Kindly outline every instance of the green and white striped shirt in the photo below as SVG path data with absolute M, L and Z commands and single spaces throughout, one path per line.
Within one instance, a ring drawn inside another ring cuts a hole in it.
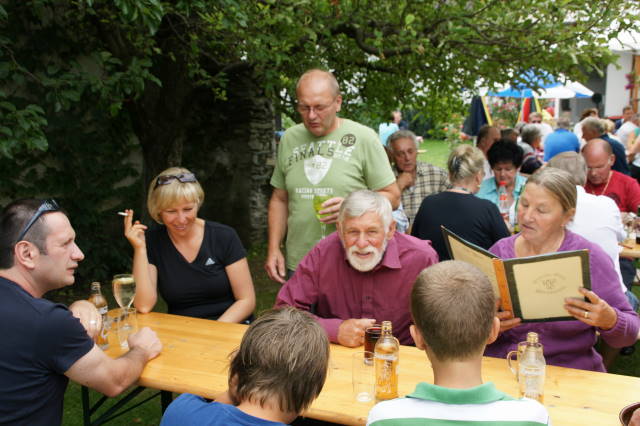
M 546 409 L 543 405 L 536 401 L 524 398 L 516 399 L 496 389 L 492 382 L 468 389 L 452 389 L 421 382 L 416 387 L 415 391 L 406 397 L 382 402 L 375 405 L 369 413 L 367 425 L 378 426 L 448 425 L 454 426 L 467 425 L 529 426 L 552 425 Z

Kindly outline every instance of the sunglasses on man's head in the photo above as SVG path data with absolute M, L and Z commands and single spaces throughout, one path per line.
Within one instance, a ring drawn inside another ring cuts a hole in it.
M 191 173 L 183 173 L 176 175 L 162 175 L 157 178 L 156 183 L 154 189 L 161 185 L 165 185 L 169 184 L 172 180 L 177 180 L 182 183 L 197 182 L 195 174 Z
M 44 214 L 50 212 L 60 211 L 59 205 L 57 203 L 54 199 L 48 199 L 43 201 L 37 210 L 30 219 L 24 227 L 17 238 L 16 243 L 23 240 L 23 239 L 29 230 L 38 219 Z

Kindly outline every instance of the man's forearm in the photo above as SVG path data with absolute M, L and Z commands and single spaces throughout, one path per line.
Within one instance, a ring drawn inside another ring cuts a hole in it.
M 268 216 L 268 250 L 279 249 L 286 232 L 288 211 L 288 207 L 287 203 L 277 199 L 272 198 L 269 203 Z
M 123 390 L 130 386 L 133 382 L 137 381 L 142 371 L 149 359 L 147 353 L 143 350 L 139 348 L 133 348 L 116 360 L 119 364 L 119 375 L 118 379 L 119 385 L 123 387 Z
M 381 189 L 377 191 L 386 197 L 390 201 L 393 210 L 397 209 L 400 204 L 400 190 L 395 182 L 393 184 Z

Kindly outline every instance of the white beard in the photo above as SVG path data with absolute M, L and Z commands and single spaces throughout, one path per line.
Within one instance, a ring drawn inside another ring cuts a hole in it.
M 374 246 L 370 245 L 362 249 L 358 249 L 356 245 L 351 246 L 347 251 L 347 258 L 351 266 L 355 269 L 361 272 L 366 272 L 370 271 L 378 265 L 382 258 L 386 249 L 387 241 L 385 238 L 382 248 L 378 251 Z M 374 253 L 373 257 L 366 259 L 361 259 L 357 257 L 356 252 L 360 254 Z

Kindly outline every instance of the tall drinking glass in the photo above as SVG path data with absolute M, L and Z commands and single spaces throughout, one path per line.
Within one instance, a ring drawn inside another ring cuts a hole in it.
M 132 274 L 119 274 L 114 276 L 112 281 L 113 289 L 113 293 L 116 300 L 121 309 L 122 315 L 127 316 L 127 309 L 130 308 L 134 300 L 136 290 L 135 281 Z
M 316 217 L 320 222 L 322 238 L 325 238 L 326 234 L 326 223 L 322 222 L 321 218 L 325 216 L 318 213 L 323 210 L 322 203 L 334 197 L 331 195 L 319 195 L 315 194 L 313 200 L 313 205 L 316 212 Z

